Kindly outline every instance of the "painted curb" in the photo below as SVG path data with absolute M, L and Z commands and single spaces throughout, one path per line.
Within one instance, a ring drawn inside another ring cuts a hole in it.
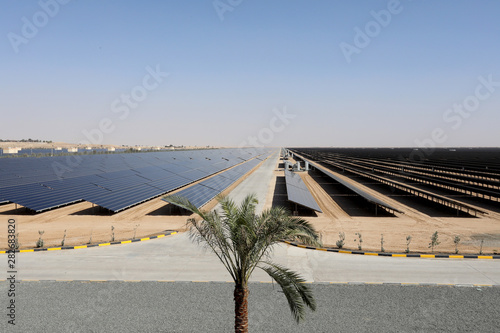
M 357 251 L 345 250 L 330 248 L 320 248 L 308 246 L 303 245 L 287 241 L 282 241 L 289 245 L 305 249 L 307 249 L 328 252 L 334 252 L 344 254 L 351 254 L 371 256 L 395 257 L 414 258 L 420 258 L 453 259 L 500 259 L 500 255 L 488 255 L 490 256 L 482 255 L 461 255 L 439 254 L 417 254 L 391 253 L 379 252 Z
M 494 284 L 470 284 L 458 283 L 454 284 L 450 283 L 420 283 L 404 282 L 400 283 L 396 282 L 353 282 L 334 281 L 330 282 L 302 282 L 306 284 L 331 285 L 369 286 L 376 285 L 382 286 L 417 287 L 453 287 L 476 288 L 500 288 L 500 285 Z M 35 279 L 31 280 L 27 279 L 25 280 L 17 280 L 16 283 L 34 283 L 51 282 L 86 283 L 139 283 L 143 282 L 166 283 L 183 283 L 206 284 L 214 283 L 217 284 L 233 284 L 233 281 L 201 281 L 197 280 L 191 281 L 157 280 L 56 280 L 39 280 Z M 271 281 L 250 281 L 249 284 L 271 284 Z M 2 279 L 0 283 L 8 281 L 3 279 Z
M 126 244 L 130 243 L 146 241 L 152 239 L 162 238 L 168 236 L 177 234 L 179 232 L 173 231 L 165 233 L 143 238 L 140 238 L 122 241 L 110 242 L 93 244 L 76 246 L 65 246 L 59 247 L 43 248 L 25 249 L 16 251 L 16 253 L 32 252 L 49 251 L 63 250 L 80 249 L 97 247 L 101 247 L 113 245 Z M 0 254 L 4 254 L 9 251 L 3 250 L 0 253 Z

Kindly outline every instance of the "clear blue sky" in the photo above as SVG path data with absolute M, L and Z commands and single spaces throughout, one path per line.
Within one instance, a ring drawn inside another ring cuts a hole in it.
M 96 143 L 157 145 L 172 144 L 199 145 L 239 145 L 256 137 L 256 143 L 291 146 L 412 146 L 427 144 L 442 146 L 500 146 L 499 124 L 500 120 L 500 1 L 431 0 L 371 1 L 244 0 L 154 1 L 73 1 L 55 6 L 56 0 L 32 1 L 4 0 L 0 6 L 0 106 L 1 112 L 0 139 L 38 138 L 57 141 L 78 142 L 86 139 L 84 132 L 91 133 Z M 295 117 L 284 120 L 276 118 L 275 111 L 285 111 Z M 149 73 L 158 67 L 161 73 L 157 83 Z M 381 16 L 378 23 L 372 12 L 391 14 Z M 126 103 L 122 96 L 134 94 Z M 105 125 L 96 132 L 104 118 Z

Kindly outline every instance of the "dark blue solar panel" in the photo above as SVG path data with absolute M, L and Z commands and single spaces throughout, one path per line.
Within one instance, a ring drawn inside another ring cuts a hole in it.
M 143 184 L 146 182 L 144 178 L 137 175 L 133 175 L 124 177 L 107 180 L 103 180 L 92 183 L 100 187 L 112 191 L 117 191 L 132 187 Z
M 148 185 L 155 187 L 162 190 L 166 192 L 172 191 L 191 183 L 191 181 L 187 179 L 180 176 L 174 175 L 168 178 L 156 181 L 149 182 Z
M 153 171 L 148 173 L 144 172 L 142 172 L 138 175 L 143 178 L 149 181 L 155 181 L 167 178 L 172 176 L 176 174 L 166 170 L 161 169 L 159 170 Z
M 132 170 L 122 170 L 120 171 L 100 173 L 99 172 L 99 176 L 100 176 L 107 179 L 113 179 L 130 176 L 136 175 L 138 174 L 134 171 Z
M 26 184 L 24 185 L 2 188 L 0 190 L 0 196 L 7 200 L 14 202 L 20 200 L 24 197 L 36 195 L 42 195 L 46 194 L 51 190 L 38 184 Z
M 200 208 L 204 205 L 212 200 L 229 187 L 245 174 L 262 161 L 254 159 L 244 163 L 205 180 L 175 194 L 175 195 L 185 197 L 198 208 Z
M 206 172 L 200 170 L 194 169 L 195 170 L 190 170 L 186 172 L 180 173 L 179 175 L 190 180 L 195 181 L 208 176 L 209 174 Z
M 218 195 L 219 193 L 218 191 L 200 184 L 196 184 L 192 186 L 175 194 L 176 196 L 180 196 L 186 198 L 193 204 L 197 207 L 200 208 Z
M 144 184 L 135 187 L 120 191 L 114 192 L 108 195 L 102 196 L 98 198 L 91 201 L 91 202 L 115 212 L 118 212 L 122 210 L 143 202 L 160 195 L 165 193 L 164 191 L 146 184 Z
M 88 175 L 90 176 L 85 176 L 70 178 L 62 178 L 57 180 L 49 181 L 45 181 L 41 183 L 42 185 L 52 189 L 63 189 L 83 186 L 92 183 L 106 181 L 106 179 L 96 175 Z
M 8 200 L 29 208 L 35 211 L 41 211 L 57 207 L 74 202 L 81 201 L 81 194 L 71 189 L 59 190 L 55 190 L 42 186 L 34 184 L 29 185 L 10 190 L 9 193 L 4 193 L 6 198 Z
M 218 192 L 222 192 L 223 191 L 236 181 L 234 180 L 223 177 L 221 175 L 217 175 L 200 183 L 204 186 L 209 187 L 218 191 Z
M 149 196 L 154 196 L 171 191 L 226 169 L 256 155 L 256 150 L 233 149 L 164 152 L 98 155 L 80 155 L 28 158 L 0 158 L 0 202 L 15 202 L 34 210 L 39 211 L 78 201 L 83 199 L 97 204 L 101 203 L 111 210 L 120 210 L 143 201 Z M 224 180 L 212 180 L 208 185 L 221 189 L 231 182 Z M 231 180 L 237 179 L 239 172 L 234 172 L 224 178 Z

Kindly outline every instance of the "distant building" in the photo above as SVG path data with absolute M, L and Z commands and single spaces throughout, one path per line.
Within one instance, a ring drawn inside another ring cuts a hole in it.
M 9 148 L 4 148 L 3 151 L 4 154 L 17 154 L 21 148 L 17 147 L 7 147 Z

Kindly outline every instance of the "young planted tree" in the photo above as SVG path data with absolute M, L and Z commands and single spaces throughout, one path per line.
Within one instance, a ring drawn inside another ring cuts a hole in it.
M 431 242 L 429 244 L 428 248 L 431 248 L 431 251 L 434 252 L 434 247 L 440 244 L 439 240 L 438 239 L 438 231 L 435 231 L 431 237 Z
M 19 233 L 16 233 L 15 236 L 14 248 L 15 250 L 19 250 L 19 249 L 21 245 L 19 242 Z
M 406 247 L 407 245 L 405 252 L 408 253 L 410 252 L 410 249 L 409 248 L 412 238 L 411 234 L 410 236 L 409 234 L 406 238 Z
M 356 232 L 355 235 L 359 236 L 358 237 L 359 242 L 358 245 L 358 250 L 361 251 L 362 249 L 362 245 L 363 241 L 361 233 Z M 356 242 L 356 238 L 354 241 Z
M 66 231 L 66 230 L 65 228 L 63 238 L 61 242 L 61 246 L 64 246 L 65 244 L 66 234 L 67 236 Z
M 339 240 L 337 240 L 336 244 L 339 249 L 342 249 L 345 243 L 345 233 L 343 232 L 339 232 Z
M 273 207 L 259 215 L 254 212 L 257 202 L 256 196 L 248 195 L 239 206 L 227 198 L 219 198 L 221 212 L 214 211 L 206 212 L 200 210 L 185 198 L 174 196 L 167 196 L 165 200 L 188 210 L 198 215 L 202 220 L 191 218 L 186 222 L 190 228 L 191 238 L 199 243 L 203 243 L 214 252 L 228 271 L 235 283 L 234 293 L 235 311 L 235 332 L 248 332 L 248 281 L 255 268 L 260 268 L 270 275 L 281 287 L 289 305 L 293 317 L 298 322 L 304 318 L 306 306 L 315 311 L 316 305 L 311 289 L 299 275 L 283 266 L 273 263 L 270 259 L 270 254 L 273 246 L 283 240 L 297 241 L 312 246 L 320 246 L 317 232 L 306 220 L 290 215 L 286 209 L 279 207 Z
M 36 243 L 36 247 L 39 248 L 44 246 L 44 242 L 42 238 L 42 236 L 44 233 L 43 229 L 38 231 L 39 235 L 39 238 L 37 242 Z
M 458 248 L 458 244 L 459 244 L 461 240 L 459 236 L 455 236 L 454 240 L 455 248 L 455 254 L 458 254 L 459 252 Z

